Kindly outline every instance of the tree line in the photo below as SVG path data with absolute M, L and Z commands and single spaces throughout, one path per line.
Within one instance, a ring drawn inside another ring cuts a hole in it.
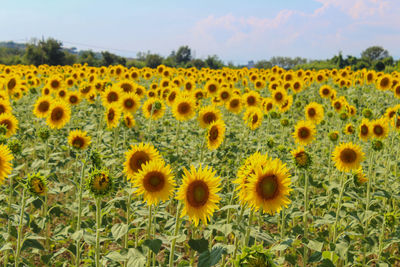
M 182 67 L 184 68 L 195 67 L 199 69 L 206 67 L 213 69 L 217 69 L 227 66 L 233 68 L 249 67 L 262 68 L 270 68 L 276 65 L 285 69 L 324 69 L 343 68 L 349 66 L 353 69 L 357 70 L 365 68 L 380 71 L 391 71 L 396 69 L 400 69 L 400 60 L 395 61 L 388 51 L 382 47 L 378 46 L 372 46 L 362 51 L 359 57 L 348 55 L 344 57 L 341 52 L 329 59 L 323 60 L 310 60 L 300 57 L 290 57 L 274 56 L 268 60 L 250 61 L 245 65 L 235 65 L 232 63 L 225 64 L 217 55 L 210 55 L 204 59 L 195 58 L 192 49 L 188 46 L 182 46 L 171 52 L 168 56 L 164 57 L 156 53 L 146 52 L 141 52 L 137 53 L 136 58 L 127 58 L 111 53 L 107 51 L 97 52 L 90 50 L 78 50 L 75 48 L 65 48 L 61 41 L 51 38 L 44 40 L 33 40 L 26 44 L 20 44 L 12 42 L 4 42 L 0 43 L 0 64 L 12 65 L 17 64 L 26 64 L 39 65 L 43 64 L 54 65 L 71 65 L 76 63 L 85 64 L 89 66 L 97 66 L 122 65 L 128 67 L 135 67 L 140 68 L 147 67 L 154 68 L 162 64 L 171 67 Z

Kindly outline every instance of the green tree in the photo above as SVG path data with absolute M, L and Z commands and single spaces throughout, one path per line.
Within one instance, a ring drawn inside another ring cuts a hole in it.
M 219 69 L 223 67 L 224 66 L 223 62 L 221 61 L 217 55 L 212 55 L 214 56 L 208 56 L 205 61 L 208 67 L 212 69 Z
M 107 51 L 103 51 L 102 53 L 101 51 L 102 56 L 102 60 L 101 64 L 104 66 L 117 65 L 121 65 L 125 66 L 126 64 L 126 59 L 122 57 L 118 56 Z
M 175 55 L 176 62 L 180 65 L 184 65 L 190 61 L 192 59 L 191 50 L 188 46 L 180 46 Z
M 381 60 L 385 58 L 389 57 L 389 52 L 380 46 L 372 46 L 361 52 L 361 57 L 366 59 L 370 61 L 371 62 L 378 60 Z
M 163 58 L 163 57 L 157 54 L 148 54 L 146 57 L 146 66 L 151 68 L 155 68 L 160 65 L 162 64 Z
M 79 63 L 84 64 L 86 63 L 87 65 L 92 66 L 99 66 L 100 64 L 100 60 L 97 58 L 95 53 L 91 50 L 86 50 L 79 53 Z
M 256 68 L 261 69 L 265 69 L 272 68 L 272 66 L 271 62 L 270 62 L 266 60 L 260 60 L 259 62 L 258 60 L 254 66 Z

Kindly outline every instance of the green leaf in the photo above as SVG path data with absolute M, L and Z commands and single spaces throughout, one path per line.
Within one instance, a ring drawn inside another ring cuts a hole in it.
M 86 243 L 90 244 L 91 245 L 95 245 L 96 240 L 96 236 L 92 234 L 91 234 L 88 232 L 84 231 L 83 236 L 84 239 Z
M 123 256 L 120 252 L 116 251 L 113 251 L 109 253 L 104 257 L 110 258 L 109 259 L 117 262 L 124 261 L 128 259 L 128 254 L 124 255 Z
M 149 239 L 145 240 L 143 244 L 148 247 L 156 254 L 158 253 L 161 247 L 162 243 L 163 242 L 159 239 L 156 239 L 152 240 Z
M 312 263 L 313 262 L 319 262 L 321 260 L 322 254 L 321 252 L 317 251 L 315 251 L 310 257 L 308 260 L 308 262 Z
M 184 234 L 180 234 L 182 235 L 172 236 L 168 237 L 168 240 L 171 241 L 175 238 L 177 240 L 174 242 L 179 243 L 184 242 L 186 239 L 188 237 Z
M 335 252 L 331 251 L 325 251 L 323 252 L 322 253 L 322 257 L 327 260 L 329 260 L 330 263 L 332 263 L 330 259 L 333 257 L 333 263 L 336 263 L 339 258 L 339 257 Z M 330 265 L 325 265 L 328 266 Z
M 332 262 L 332 261 L 328 259 L 324 259 L 320 265 L 317 266 L 320 267 L 335 267 L 335 266 Z
M 71 235 L 71 239 L 75 240 L 76 241 L 81 240 L 83 236 L 83 231 L 82 229 L 78 231 L 77 231 Z
M 207 251 L 208 251 L 208 240 L 207 240 L 203 238 L 201 239 L 190 239 L 188 243 L 191 248 L 199 253 L 201 253 Z
M 146 262 L 146 258 L 139 250 L 132 248 L 130 248 L 128 254 L 128 263 L 127 265 L 131 267 L 141 267 L 145 266 Z
M 208 267 L 216 265 L 221 259 L 222 254 L 225 253 L 226 253 L 226 249 L 222 247 L 214 247 L 210 253 L 208 250 L 207 250 L 201 253 L 199 257 L 198 263 L 198 267 Z
M 21 246 L 21 251 L 23 251 L 28 248 L 33 248 L 41 250 L 44 250 L 44 248 L 40 242 L 35 239 L 26 239 L 23 243 L 22 248 Z
M 126 224 L 120 223 L 122 224 L 115 224 L 111 229 L 112 234 L 115 240 L 117 240 L 123 236 L 128 232 L 128 225 Z
M 308 244 L 306 246 L 311 249 L 316 251 L 321 252 L 323 245 L 323 243 L 321 242 L 316 241 L 312 240 L 310 240 Z

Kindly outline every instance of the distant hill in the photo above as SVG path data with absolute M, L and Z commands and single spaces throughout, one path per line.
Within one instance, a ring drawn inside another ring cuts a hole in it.
M 16 43 L 12 41 L 3 42 L 5 41 L 1 42 L 0 43 L 0 47 L 3 47 L 17 49 L 23 49 L 23 51 L 26 47 L 26 44 L 22 43 Z

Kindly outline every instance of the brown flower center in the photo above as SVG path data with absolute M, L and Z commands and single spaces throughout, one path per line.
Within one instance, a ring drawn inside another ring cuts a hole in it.
M 305 139 L 309 137 L 311 133 L 310 134 L 310 130 L 306 127 L 301 127 L 298 131 L 298 135 L 301 139 Z
M 155 192 L 159 191 L 163 189 L 165 183 L 165 179 L 164 174 L 158 171 L 153 171 L 146 174 L 143 181 L 143 185 L 147 192 Z
M 142 169 L 142 164 L 144 164 L 150 160 L 150 158 L 148 154 L 146 152 L 142 151 L 138 151 L 134 153 L 129 160 L 129 166 L 132 171 L 135 172 Z
M 61 107 L 57 107 L 53 109 L 51 113 L 51 120 L 53 121 L 57 121 L 61 120 L 64 116 L 64 111 Z
M 340 154 L 340 159 L 342 162 L 350 164 L 351 163 L 355 162 L 357 158 L 357 154 L 353 149 L 349 148 L 345 148 Z
M 190 104 L 189 104 L 185 102 L 181 103 L 178 106 L 178 113 L 184 115 L 189 113 L 191 109 Z
M 214 141 L 218 138 L 219 132 L 217 127 L 215 126 L 211 127 L 211 128 L 209 132 L 209 141 L 213 142 Z
M 190 206 L 197 208 L 204 206 L 207 202 L 209 198 L 209 193 L 210 195 L 209 189 L 207 185 L 204 181 L 198 180 L 196 180 L 189 184 L 186 195 L 187 201 L 189 202 Z
M 278 187 L 277 177 L 271 173 L 260 178 L 256 185 L 256 191 L 259 197 L 260 197 L 265 200 L 273 199 L 278 193 L 279 192 Z

